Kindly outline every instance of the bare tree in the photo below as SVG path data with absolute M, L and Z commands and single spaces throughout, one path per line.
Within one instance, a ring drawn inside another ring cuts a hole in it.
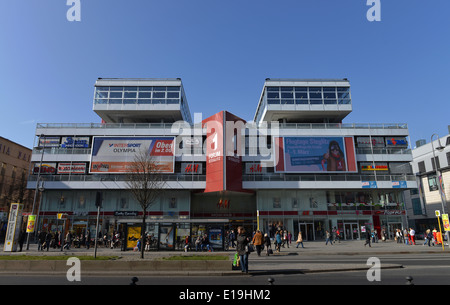
M 166 181 L 166 176 L 161 173 L 158 162 L 153 155 L 152 157 L 148 151 L 141 150 L 136 153 L 133 161 L 130 166 L 130 170 L 126 180 L 127 187 L 131 192 L 136 200 L 140 205 L 143 211 L 142 226 L 141 232 L 142 236 L 141 243 L 141 258 L 144 258 L 145 239 L 146 239 L 145 233 L 146 225 L 146 215 L 148 210 L 156 201 L 161 194 Z

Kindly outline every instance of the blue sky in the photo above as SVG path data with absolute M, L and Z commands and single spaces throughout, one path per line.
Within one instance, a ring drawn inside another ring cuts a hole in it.
M 68 7 L 65 0 L 1 0 L 0 5 L 0 101 L 1 105 L 0 136 L 32 148 L 36 123 L 73 123 L 100 122 L 100 118 L 92 111 L 93 86 L 98 77 L 182 78 L 191 112 L 202 112 L 204 118 L 222 110 L 227 110 L 247 120 L 253 117 L 265 78 L 349 78 L 352 89 L 353 112 L 345 119 L 344 123 L 407 123 L 413 147 L 416 140 L 423 138 L 429 141 L 432 134 L 437 132 L 441 137 L 448 134 L 450 102 L 448 91 L 450 84 L 450 0 L 382 0 L 381 22 L 368 22 L 366 0 L 281 0 L 277 1 L 259 0 L 132 0 L 81 0 L 81 22 L 70 22 L 65 18 Z

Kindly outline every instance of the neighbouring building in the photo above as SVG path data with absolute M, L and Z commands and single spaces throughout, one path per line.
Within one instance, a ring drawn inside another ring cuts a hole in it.
M 424 140 L 419 140 L 416 144 L 416 148 L 412 150 L 413 160 L 411 164 L 417 180 L 418 188 L 409 190 L 405 192 L 405 197 L 407 205 L 407 211 L 409 226 L 415 228 L 418 232 L 423 233 L 428 229 L 439 228 L 435 211 L 439 210 L 441 214 L 450 212 L 449 208 L 450 198 L 450 126 L 448 135 L 439 138 L 437 135 L 432 137 L 433 141 L 428 143 Z

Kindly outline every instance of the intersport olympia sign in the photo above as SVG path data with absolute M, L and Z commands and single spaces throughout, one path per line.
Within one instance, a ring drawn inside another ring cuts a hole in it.
M 151 156 L 151 160 L 157 164 L 158 171 L 162 173 L 174 173 L 175 151 L 175 137 L 94 137 L 91 154 L 91 164 L 89 170 L 90 173 L 109 173 L 113 174 L 120 173 L 130 173 L 132 164 L 135 160 L 135 155 L 144 150 Z

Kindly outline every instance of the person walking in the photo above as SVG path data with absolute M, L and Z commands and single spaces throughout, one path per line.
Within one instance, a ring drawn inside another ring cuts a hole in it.
M 236 246 L 236 250 L 240 258 L 240 264 L 242 272 L 248 273 L 248 260 L 249 254 L 248 249 L 247 247 L 250 241 L 250 238 L 246 235 L 244 227 L 238 227 L 237 232 L 238 233 L 236 239 L 237 244 Z
M 415 242 L 415 230 L 412 228 L 410 228 L 410 233 L 409 233 L 411 237 L 411 244 L 413 245 L 417 244 Z
M 259 229 L 258 229 L 253 237 L 252 242 L 256 249 L 257 255 L 260 256 L 261 252 L 262 248 L 261 250 L 264 241 L 264 237 Z
M 329 231 L 327 231 L 325 232 L 326 238 L 326 245 L 327 245 L 329 241 L 332 246 L 333 244 L 333 243 L 331 239 L 331 235 Z
M 91 240 L 91 233 L 89 229 L 88 229 L 86 233 L 85 240 L 86 249 L 89 249 Z
M 276 252 L 280 252 L 281 248 L 282 241 L 281 232 L 279 231 L 277 231 L 275 235 L 276 243 L 276 247 L 275 245 L 276 251 Z
M 371 247 L 371 234 L 369 229 L 367 229 L 366 236 L 366 240 L 364 245 L 365 247 L 368 243 L 369 247 Z
M 70 248 L 70 246 L 72 242 L 72 236 L 69 230 L 68 233 L 66 235 L 65 239 L 65 243 L 63 247 L 63 249 L 65 249 L 69 250 Z
M 302 236 L 301 230 L 298 234 L 298 237 L 296 242 L 297 244 L 296 248 L 298 248 L 298 247 L 301 243 L 302 248 L 304 248 Z
M 270 238 L 267 233 L 265 233 L 264 238 L 264 243 L 266 250 L 266 256 L 269 256 L 270 252 L 272 252 L 271 246 L 271 242 Z
M 46 235 L 45 242 L 47 251 L 49 251 L 50 245 L 51 247 L 51 242 L 53 237 L 51 231 L 49 230 Z
M 43 231 L 41 231 L 38 236 L 38 252 L 39 250 L 43 251 L 44 249 L 44 245 L 46 237 L 46 233 Z

